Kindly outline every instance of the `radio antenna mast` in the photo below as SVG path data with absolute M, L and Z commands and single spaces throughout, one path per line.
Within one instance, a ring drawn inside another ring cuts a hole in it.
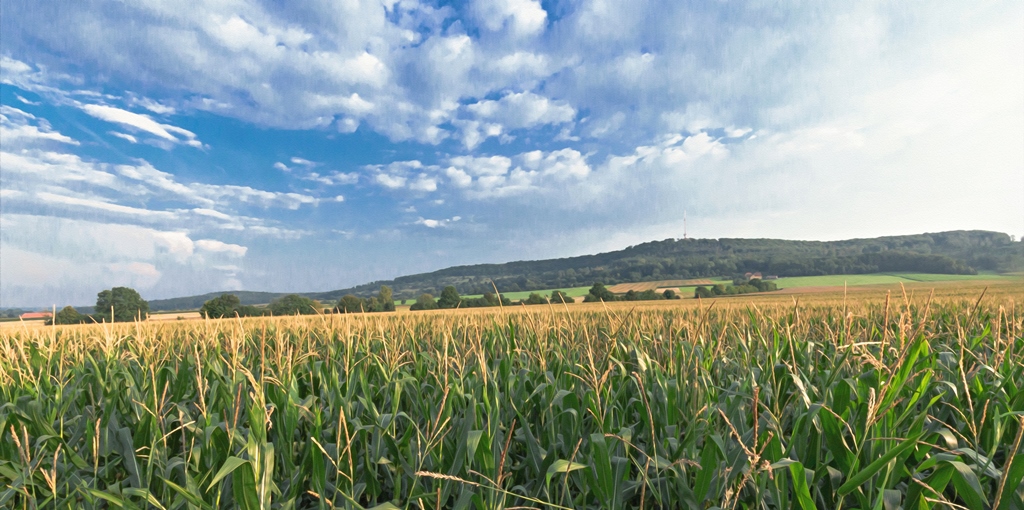
M 687 232 L 687 227 L 686 212 L 684 209 L 684 219 L 683 217 L 684 227 L 683 238 L 684 240 L 688 239 Z

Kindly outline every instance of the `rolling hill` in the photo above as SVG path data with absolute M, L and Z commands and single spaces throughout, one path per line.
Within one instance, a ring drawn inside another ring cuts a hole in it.
M 381 285 L 391 286 L 396 299 L 412 299 L 425 291 L 437 295 L 446 285 L 454 285 L 461 294 L 478 294 L 493 291 L 492 283 L 503 292 L 588 285 L 598 281 L 606 284 L 657 280 L 702 278 L 722 276 L 729 277 L 751 271 L 781 276 L 806 276 L 907 271 L 937 274 L 974 274 L 979 270 L 1006 272 L 1024 270 L 1024 242 L 1015 242 L 1008 234 L 985 231 L 949 231 L 945 232 L 834 241 L 798 241 L 771 239 L 671 239 L 649 242 L 606 253 L 566 258 L 459 266 L 326 292 L 296 292 L 325 303 L 335 301 L 345 294 L 368 296 L 375 294 Z M 221 294 L 217 292 L 195 296 L 149 301 L 152 311 L 199 309 L 205 301 Z M 244 305 L 265 303 L 285 293 L 233 291 Z

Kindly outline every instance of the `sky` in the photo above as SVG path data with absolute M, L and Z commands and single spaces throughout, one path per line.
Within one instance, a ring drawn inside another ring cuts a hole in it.
M 462 264 L 548 258 L 594 253 L 684 235 L 700 238 L 747 237 L 828 240 L 981 228 L 1024 237 L 1024 3 L 1019 1 L 747 2 L 658 0 L 266 1 L 3 1 L 0 46 L 0 308 L 90 305 L 101 289 L 130 285 L 148 300 L 226 290 L 324 291 Z

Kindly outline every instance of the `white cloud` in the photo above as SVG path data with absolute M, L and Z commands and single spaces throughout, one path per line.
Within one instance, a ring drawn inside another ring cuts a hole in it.
M 181 199 L 209 208 L 223 200 L 231 200 L 239 203 L 254 205 L 266 208 L 271 207 L 282 207 L 294 210 L 303 205 L 317 205 L 318 199 L 309 195 L 291 192 L 275 192 L 257 189 L 248 186 L 232 185 L 217 185 L 201 183 L 182 184 L 171 174 L 157 169 L 144 160 L 136 165 L 120 165 L 115 168 L 122 175 L 151 187 L 171 193 Z
M 202 208 L 194 208 L 190 212 L 204 216 L 227 221 L 232 221 L 235 219 L 229 215 L 212 209 Z
M 529 92 L 511 93 L 504 96 L 499 100 L 485 100 L 469 105 L 465 108 L 477 117 L 483 119 L 494 120 L 510 128 L 527 128 L 547 124 L 555 124 L 571 122 L 576 114 L 576 110 L 565 101 L 553 101 L 545 97 Z
M 208 239 L 203 239 L 195 241 L 195 247 L 205 251 L 211 252 L 222 253 L 235 257 L 244 257 L 248 249 L 247 247 L 235 244 L 226 243 L 218 240 Z
M 544 30 L 547 18 L 547 13 L 541 6 L 540 2 L 536 0 L 475 0 L 470 5 L 470 9 L 474 14 L 481 26 L 492 32 L 507 31 L 512 35 L 517 37 L 534 35 Z
M 6 105 L 0 105 L 0 137 L 4 139 L 5 149 L 14 146 L 32 145 L 45 141 L 53 141 L 73 145 L 79 145 L 79 142 L 54 130 L 45 119 L 39 119 L 34 115 L 19 109 Z
M 454 216 L 449 219 L 427 219 L 420 217 L 413 223 L 424 226 L 428 228 L 444 228 L 449 226 L 453 223 L 457 222 L 461 220 L 461 216 Z
M 560 181 L 570 177 L 578 179 L 584 178 L 590 173 L 591 169 L 584 156 L 574 149 L 567 148 L 547 153 L 538 150 L 525 153 L 519 156 L 523 167 L 540 172 L 545 175 L 551 175 Z
M 375 182 L 387 188 L 396 189 L 403 187 L 408 179 L 402 176 L 394 176 L 383 173 L 379 173 L 374 178 Z
M 422 192 L 431 192 L 437 190 L 437 180 L 422 174 L 417 177 L 417 179 L 409 183 L 409 189 Z
M 518 195 L 531 191 L 544 193 L 559 190 L 567 180 L 578 181 L 587 177 L 592 170 L 584 155 L 574 149 L 567 148 L 551 152 L 531 151 L 517 155 L 512 158 L 505 156 L 458 156 L 449 158 L 447 168 L 442 172 L 453 186 L 464 190 L 466 197 L 472 199 L 480 199 Z
M 348 185 L 357 183 L 359 179 L 358 172 L 346 173 L 334 171 L 327 175 L 321 175 L 315 172 L 312 172 L 306 176 L 302 177 L 302 179 L 321 183 L 327 185 Z
M 152 210 L 121 205 L 104 201 L 93 199 L 80 198 L 55 194 L 47 192 L 40 192 L 35 194 L 36 198 L 47 203 L 82 207 L 122 215 L 153 219 L 173 220 L 179 218 L 175 213 L 168 211 L 162 211 Z
M 418 160 L 394 161 L 385 165 L 370 165 L 363 168 L 373 174 L 373 182 L 386 188 L 395 190 L 407 187 L 412 190 L 423 192 L 437 190 L 437 180 L 422 171 L 427 170 L 433 172 L 438 168 L 434 166 L 428 167 Z
M 484 100 L 468 105 L 464 108 L 478 120 L 471 121 L 463 120 L 454 122 L 463 130 L 463 144 L 470 149 L 474 148 L 486 138 L 500 136 L 505 131 L 511 129 L 531 128 L 549 124 L 562 124 L 572 122 L 577 111 L 565 101 L 554 101 L 531 92 L 508 93 L 499 100 Z
M 25 104 L 36 106 L 42 105 L 41 104 L 41 102 L 33 101 L 29 100 L 18 94 L 15 94 L 15 97 L 21 102 Z
M 507 173 L 511 167 L 512 163 L 511 159 L 505 156 L 494 155 L 496 156 L 483 156 L 479 157 L 469 156 L 457 156 L 449 159 L 449 164 L 455 167 L 463 170 L 468 174 L 475 176 L 489 176 L 503 175 Z
M 123 139 L 133 144 L 138 143 L 138 139 L 134 136 L 129 134 L 113 131 L 108 133 L 116 137 Z
M 202 144 L 192 132 L 176 126 L 157 122 L 148 115 L 136 113 L 110 106 L 93 104 L 84 104 L 79 107 L 88 114 L 99 119 L 118 124 L 154 135 L 167 142 L 180 143 L 201 148 Z

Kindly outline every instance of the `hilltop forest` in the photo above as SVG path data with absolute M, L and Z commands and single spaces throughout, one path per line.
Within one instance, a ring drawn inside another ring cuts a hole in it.
M 1024 270 L 1024 242 L 1015 242 L 1008 234 L 985 231 L 950 231 L 946 232 L 835 241 L 798 241 L 767 239 L 669 239 L 644 243 L 613 252 L 567 258 L 460 266 L 327 292 L 306 292 L 301 295 L 324 302 L 336 301 L 346 294 L 369 298 L 377 293 L 382 284 L 394 289 L 394 298 L 412 300 L 424 293 L 439 295 L 446 286 L 453 286 L 462 294 L 482 294 L 493 291 L 492 280 L 501 292 L 587 286 L 597 282 L 612 284 L 625 282 L 716 277 L 734 277 L 751 271 L 783 277 L 840 274 L 862 274 L 882 272 L 916 272 L 946 274 L 974 274 L 978 271 L 1010 272 Z M 197 309 L 206 301 L 219 296 L 220 292 L 196 296 L 150 301 L 152 310 L 174 310 Z M 244 304 L 267 303 L 285 293 L 257 292 L 234 292 Z

